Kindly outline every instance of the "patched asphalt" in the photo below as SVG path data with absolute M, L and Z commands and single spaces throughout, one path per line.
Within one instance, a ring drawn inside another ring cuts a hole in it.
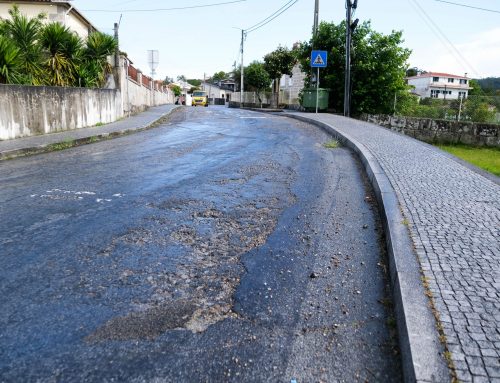
M 344 147 L 329 149 L 323 145 L 332 138 L 305 124 L 246 111 L 211 108 L 183 108 L 167 123 L 149 131 L 73 149 L 0 163 L 0 245 L 0 289 L 3 299 L 0 315 L 0 376 L 2 381 L 218 381 L 401 381 L 402 375 L 388 282 L 384 239 L 377 204 L 354 154 Z

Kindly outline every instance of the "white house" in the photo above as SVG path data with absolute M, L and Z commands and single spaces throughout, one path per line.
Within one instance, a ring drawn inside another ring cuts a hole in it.
M 224 81 L 226 82 L 220 82 L 217 84 L 213 84 L 206 82 L 202 82 L 201 87 L 202 90 L 206 91 L 210 98 L 214 98 L 225 99 L 227 102 L 231 100 L 231 95 L 233 94 L 234 86 L 234 82 Z
M 406 79 L 408 84 L 414 87 L 412 92 L 424 98 L 432 97 L 433 98 L 450 99 L 467 98 L 469 89 L 473 89 L 469 85 L 470 80 L 467 75 L 461 76 L 445 73 L 430 72 L 424 73 Z
M 35 0 L 20 0 L 10 1 L 0 0 L 0 17 L 5 18 L 9 18 L 10 16 L 8 12 L 12 7 L 14 5 L 18 5 L 20 12 L 30 18 L 36 17 L 39 13 L 44 13 L 47 15 L 46 22 L 59 22 L 78 34 L 81 38 L 85 39 L 89 34 L 97 29 L 92 25 L 88 19 L 67 1 Z

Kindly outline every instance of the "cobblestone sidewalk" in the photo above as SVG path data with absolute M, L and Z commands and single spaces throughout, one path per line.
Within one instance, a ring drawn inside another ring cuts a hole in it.
M 459 380 L 465 382 L 500 382 L 500 185 L 453 160 L 438 149 L 413 139 L 372 124 L 329 114 L 298 114 L 330 125 L 343 134 L 347 134 L 366 147 L 377 160 L 389 178 L 408 221 L 412 239 L 425 276 L 428 281 L 443 328 L 447 343 Z

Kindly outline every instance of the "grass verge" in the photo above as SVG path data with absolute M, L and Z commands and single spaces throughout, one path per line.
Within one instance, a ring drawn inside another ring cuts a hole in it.
M 497 176 L 500 176 L 500 148 L 487 148 L 471 146 L 460 144 L 454 145 L 435 145 L 442 149 L 476 166 Z

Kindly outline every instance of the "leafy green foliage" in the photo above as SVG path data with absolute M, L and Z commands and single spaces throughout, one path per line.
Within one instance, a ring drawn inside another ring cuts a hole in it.
M 497 104 L 500 104 L 500 99 L 486 96 L 470 96 L 465 99 L 448 100 L 432 98 L 424 98 L 419 103 L 417 98 L 412 99 L 413 95 L 407 94 L 398 95 L 396 113 L 400 115 L 412 117 L 438 119 L 457 120 L 460 113 L 460 121 L 465 121 L 487 123 L 496 123 L 496 115 L 499 110 Z
M 19 50 L 9 39 L 4 36 L 0 35 L 0 83 L 7 84 L 16 83 L 22 66 Z
M 271 101 L 271 107 L 277 107 L 278 105 L 279 90 L 280 84 L 280 79 L 283 74 L 291 75 L 293 67 L 297 60 L 296 56 L 294 51 L 288 49 L 288 48 L 279 46 L 276 50 L 264 56 L 264 68 L 272 79 L 274 79 L 273 97 Z
M 182 94 L 182 90 L 180 86 L 176 85 L 171 85 L 170 88 L 173 92 L 176 97 L 180 96 Z
M 263 63 L 255 61 L 245 68 L 245 89 L 258 92 L 264 91 L 270 88 L 271 79 L 268 73 L 265 69 Z
M 245 68 L 245 79 L 244 77 L 245 85 L 245 89 L 251 91 L 255 91 L 260 102 L 262 102 L 261 96 L 261 92 L 269 89 L 271 83 L 271 79 L 268 73 L 265 69 L 263 63 L 255 61 Z
M 94 32 L 84 41 L 77 35 L 61 24 L 54 22 L 44 25 L 43 21 L 46 17 L 43 13 L 31 19 L 20 13 L 18 7 L 14 6 L 9 12 L 10 19 L 0 19 L 1 54 L 0 61 L 1 68 L 0 82 L 16 83 L 31 85 L 72 86 L 101 87 L 105 84 L 106 76 L 112 72 L 112 68 L 106 59 L 117 49 L 117 43 L 113 37 L 99 32 Z
M 272 79 L 279 79 L 284 74 L 291 75 L 292 69 L 296 61 L 296 58 L 294 52 L 285 47 L 279 46 L 276 50 L 264 56 L 264 68 Z
M 19 50 L 19 58 L 21 67 L 19 76 L 25 84 L 38 85 L 41 73 L 42 53 L 41 47 L 38 43 L 43 25 L 42 22 L 45 18 L 45 14 L 39 14 L 37 17 L 29 19 L 20 13 L 18 6 L 14 6 L 9 11 L 10 19 L 5 19 L 0 24 L 0 30 L 1 34 L 9 38 Z
M 196 87 L 202 86 L 201 85 L 202 81 L 197 79 L 188 79 L 187 82 L 188 83 L 193 86 Z
M 477 82 L 483 90 L 486 93 L 490 95 L 500 95 L 500 77 L 490 77 L 486 78 L 477 80 Z
M 223 71 L 221 71 L 214 73 L 214 74 L 211 78 L 211 82 L 214 83 L 216 83 L 223 80 L 227 78 L 228 75 Z
M 408 66 L 407 62 L 411 51 L 401 46 L 403 41 L 401 32 L 394 31 L 387 36 L 372 30 L 370 22 L 365 22 L 354 30 L 352 37 L 351 77 L 352 87 L 352 98 L 351 109 L 353 114 L 368 113 L 383 113 L 387 114 L 393 112 L 395 94 L 404 92 L 408 88 L 404 80 Z M 345 65 L 345 21 L 338 24 L 322 22 L 319 27 L 317 35 L 308 42 L 301 44 L 299 54 L 302 70 L 307 73 L 306 85 L 311 85 L 310 56 L 312 48 L 328 52 L 328 67 L 320 70 L 320 85 L 330 89 L 330 106 L 339 111 L 343 110 Z
M 78 36 L 72 32 L 66 27 L 57 22 L 53 22 L 45 26 L 41 34 L 40 43 L 45 52 L 46 57 L 43 63 L 44 83 L 51 86 L 72 86 L 75 82 L 77 71 L 77 66 L 81 58 L 80 54 L 82 50 L 82 43 Z

